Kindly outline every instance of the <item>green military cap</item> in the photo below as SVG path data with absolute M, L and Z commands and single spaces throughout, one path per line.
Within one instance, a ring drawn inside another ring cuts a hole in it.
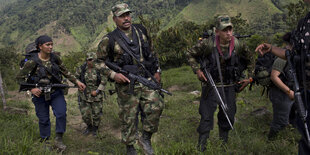
M 222 30 L 229 26 L 233 27 L 233 24 L 231 22 L 231 18 L 227 15 L 220 15 L 222 16 L 218 16 L 216 22 L 216 29 L 221 30 Z
M 97 56 L 95 52 L 91 52 L 87 53 L 86 61 L 87 60 L 92 60 L 97 59 Z
M 127 12 L 131 12 L 129 13 L 133 12 L 129 9 L 128 4 L 124 3 L 120 3 L 122 4 L 118 4 L 112 7 L 112 11 L 114 16 L 118 16 L 117 17 L 122 15 L 123 14 Z

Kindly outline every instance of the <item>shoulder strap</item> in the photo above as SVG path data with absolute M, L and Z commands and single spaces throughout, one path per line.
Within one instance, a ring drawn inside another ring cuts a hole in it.
M 219 59 L 219 51 L 218 53 L 217 48 L 215 45 L 213 53 L 215 54 L 215 57 L 217 65 L 219 75 L 221 84 L 221 89 L 223 96 L 225 105 L 226 104 L 227 104 L 226 96 L 225 93 L 223 83 L 223 79 L 222 75 L 221 70 Z M 214 39 L 216 38 L 215 37 L 213 37 L 213 41 L 218 41 Z
M 85 78 L 86 66 L 87 66 L 86 62 L 84 63 L 82 63 L 84 64 L 80 66 L 81 71 L 79 79 L 81 80 L 81 83 L 82 81 L 85 85 Z
M 107 49 L 108 55 L 108 59 L 113 62 L 114 60 L 113 61 L 114 57 L 114 51 L 115 41 L 114 37 L 115 39 L 117 34 L 116 30 L 115 30 L 111 32 L 106 35 L 109 39 Z

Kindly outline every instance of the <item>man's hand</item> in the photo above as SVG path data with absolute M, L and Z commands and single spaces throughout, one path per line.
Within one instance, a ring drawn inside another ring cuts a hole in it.
M 40 96 L 42 92 L 39 88 L 33 88 L 32 90 L 31 88 L 31 93 L 37 97 L 41 97 Z
M 268 52 L 271 52 L 272 48 L 272 45 L 270 44 L 265 43 L 258 45 L 256 49 L 254 50 L 257 52 L 261 55 L 263 55 Z
M 97 96 L 97 92 L 96 91 L 92 91 L 91 94 L 93 97 Z
M 251 80 L 249 79 L 245 79 L 243 80 L 238 82 L 238 84 L 239 84 L 243 85 L 239 88 L 240 93 L 250 82 L 251 84 Z
M 290 90 L 287 92 L 287 94 L 291 100 L 294 100 L 294 91 Z
M 116 73 L 114 79 L 117 83 L 130 83 L 130 81 L 127 77 L 120 73 Z
M 161 76 L 159 72 L 156 72 L 154 75 L 154 76 L 158 83 L 162 82 L 161 81 Z
M 200 69 L 196 71 L 197 76 L 200 81 L 207 81 L 207 79 L 202 71 Z
M 84 90 L 86 87 L 87 86 L 83 83 L 77 80 L 77 85 L 80 91 L 84 91 Z

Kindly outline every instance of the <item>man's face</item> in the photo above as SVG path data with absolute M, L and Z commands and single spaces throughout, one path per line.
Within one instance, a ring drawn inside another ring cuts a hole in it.
M 113 19 L 117 26 L 118 27 L 123 30 L 128 30 L 130 28 L 131 24 L 131 17 L 130 12 L 127 12 L 123 14 L 122 15 L 117 17 L 118 16 L 114 16 Z
M 89 68 L 93 68 L 93 61 L 95 60 L 91 59 L 87 59 L 87 64 Z
M 44 52 L 45 53 L 51 53 L 53 48 L 53 42 L 47 42 L 41 45 L 39 45 L 40 51 Z
M 226 27 L 225 29 L 221 30 L 216 30 L 216 34 L 220 37 L 221 40 L 225 42 L 229 42 L 230 41 L 233 34 L 233 28 L 230 26 Z

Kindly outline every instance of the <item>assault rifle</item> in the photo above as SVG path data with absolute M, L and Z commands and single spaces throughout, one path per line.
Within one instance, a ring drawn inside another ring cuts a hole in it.
M 210 83 L 215 92 L 217 97 L 219 98 L 217 99 L 221 102 L 219 103 L 221 108 L 222 108 L 224 114 L 232 130 L 234 130 L 233 126 L 227 114 L 228 108 L 224 102 L 223 101 L 222 97 L 221 97 L 219 92 L 211 75 L 209 71 L 207 70 L 205 65 L 203 65 L 202 64 L 201 69 L 206 77 L 207 79 Z
M 64 84 L 53 84 L 41 82 L 40 82 L 36 84 L 22 83 L 20 83 L 21 89 L 21 90 L 25 90 L 31 88 L 39 88 L 42 92 L 43 93 L 45 94 L 45 100 L 47 101 L 51 99 L 50 95 L 52 87 L 53 88 L 76 88 L 76 86 L 71 86 Z
M 108 61 L 105 62 L 105 63 L 109 68 L 118 73 L 121 73 L 127 77 L 130 81 L 128 94 L 134 94 L 134 88 L 135 82 L 138 82 L 151 89 L 155 90 L 159 90 L 160 95 L 163 97 L 164 97 L 162 93 L 161 92 L 165 93 L 169 95 L 173 95 L 170 92 L 162 88 L 161 88 L 160 84 L 154 82 L 149 80 L 148 79 L 138 75 L 136 75 L 132 73 L 131 72 L 124 69 Z
M 291 61 L 291 57 L 290 50 L 286 50 L 285 53 L 287 60 L 288 65 L 290 66 L 294 81 L 294 89 L 295 87 L 294 93 L 294 97 L 297 108 L 297 113 L 298 111 L 299 116 L 303 122 L 304 123 L 305 133 L 306 138 L 308 146 L 310 143 L 310 138 L 307 123 L 306 119 L 307 117 L 307 111 L 305 107 L 304 103 L 302 99 L 301 92 L 297 78 L 295 69 Z

